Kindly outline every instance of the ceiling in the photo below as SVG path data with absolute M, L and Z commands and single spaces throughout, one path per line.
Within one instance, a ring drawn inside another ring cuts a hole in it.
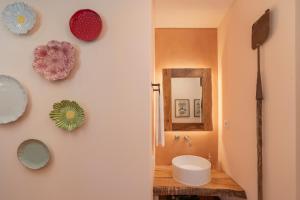
M 160 28 L 214 28 L 218 27 L 224 16 L 234 0 L 154 0 L 154 15 L 155 27 Z

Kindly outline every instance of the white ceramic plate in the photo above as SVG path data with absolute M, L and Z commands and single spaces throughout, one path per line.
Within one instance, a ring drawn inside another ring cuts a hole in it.
M 48 149 L 46 145 L 42 142 L 38 140 L 34 139 L 24 141 L 19 147 L 17 153 L 19 161 L 26 167 L 30 169 L 36 170 L 45 167 L 48 163 L 50 159 L 50 154 Z
M 34 26 L 36 22 L 36 14 L 31 7 L 26 4 L 22 2 L 18 2 L 16 3 L 10 4 L 6 6 L 2 13 L 2 19 L 4 23 L 10 31 L 16 34 L 25 34 L 31 30 Z
M 26 109 L 28 101 L 27 95 L 24 88 L 22 86 L 17 80 L 11 77 L 4 75 L 0 75 L 0 124 L 5 124 L 16 121 L 18 118 L 22 116 Z

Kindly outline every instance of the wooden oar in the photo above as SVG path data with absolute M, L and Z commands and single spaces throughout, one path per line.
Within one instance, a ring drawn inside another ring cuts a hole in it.
M 257 48 L 257 61 L 258 67 L 257 74 L 256 95 L 257 107 L 256 111 L 257 129 L 257 172 L 258 200 L 263 200 L 263 155 L 262 122 L 262 118 L 263 92 L 262 85 L 260 67 L 261 69 L 260 60 L 260 47 L 264 44 L 267 39 L 269 35 L 270 29 L 270 10 L 267 10 L 263 16 L 259 18 L 259 20 L 254 23 L 252 27 L 252 49 L 256 50 Z

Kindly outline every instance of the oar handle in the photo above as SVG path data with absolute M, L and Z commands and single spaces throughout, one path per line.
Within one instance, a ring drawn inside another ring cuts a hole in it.
M 260 45 L 258 45 L 257 48 L 257 53 L 258 63 L 257 78 L 256 93 L 256 100 L 263 100 L 263 92 L 262 85 L 261 76 L 260 57 Z

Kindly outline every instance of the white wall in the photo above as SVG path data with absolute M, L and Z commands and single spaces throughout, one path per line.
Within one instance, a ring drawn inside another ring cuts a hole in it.
M 249 200 L 257 200 L 256 171 L 256 104 L 255 97 L 256 75 L 256 52 L 251 49 L 251 26 L 268 8 L 272 9 L 272 32 L 269 39 L 262 49 L 262 73 L 264 93 L 264 126 L 263 130 L 264 160 L 264 200 L 296 200 L 296 116 L 296 94 L 295 33 L 295 0 L 251 0 L 237 0 L 231 8 L 219 28 L 219 57 L 221 73 L 223 99 L 221 109 L 223 120 L 229 120 L 230 127 L 221 129 L 219 144 L 220 152 L 219 156 L 224 170 L 234 178 L 246 190 Z
M 112 1 L 102 0 L 74 0 L 70 1 L 54 0 L 48 1 L 26 0 L 40 14 L 41 22 L 39 29 L 33 34 L 28 36 L 15 36 L 0 23 L 0 74 L 7 74 L 16 78 L 27 88 L 30 98 L 30 105 L 26 114 L 21 120 L 13 124 L 0 126 L 0 200 L 55 200 L 81 200 L 85 199 L 94 200 L 104 199 L 109 200 L 152 200 L 152 171 L 150 129 L 150 75 L 152 64 L 152 47 L 151 0 L 116 0 Z M 79 65 L 68 80 L 54 83 L 45 80 L 32 70 L 33 50 L 37 45 L 43 44 L 52 39 L 69 41 L 76 46 L 79 52 Z M 68 19 L 77 9 L 90 8 L 99 12 L 104 21 L 104 31 L 99 40 L 91 43 L 82 42 L 73 37 L 68 28 Z M 48 116 L 53 103 L 64 99 L 69 99 L 78 101 L 86 111 L 87 120 L 84 126 L 73 133 L 67 133 L 57 128 Z M 18 146 L 24 139 L 35 138 L 42 140 L 49 146 L 52 156 L 52 161 L 48 167 L 39 171 L 31 171 L 23 167 L 17 159 L 16 152 Z M 0 0 L 0 10 L 13 1 L 7 0 Z

